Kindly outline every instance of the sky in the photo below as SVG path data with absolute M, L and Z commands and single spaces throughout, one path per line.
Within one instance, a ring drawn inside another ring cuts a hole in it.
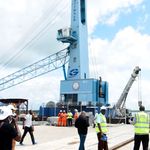
M 138 100 L 140 99 L 145 107 L 150 110 L 150 100 L 149 102 L 150 94 L 149 90 L 150 78 L 150 31 L 150 0 L 87 0 L 88 39 L 89 60 L 90 78 L 94 78 L 98 79 L 100 75 L 103 80 L 109 82 L 109 103 L 112 105 L 116 103 L 127 83 L 135 66 L 139 66 L 141 70 L 140 76 L 134 82 L 129 92 L 126 102 L 126 107 L 130 109 L 138 109 Z M 2 0 L 0 4 L 0 16 L 1 20 L 0 27 L 0 79 L 46 57 L 63 49 L 65 46 L 56 40 L 57 34 L 57 30 L 66 27 L 70 26 L 70 0 L 20 0 Z M 0 98 L 24 98 L 29 100 L 29 109 L 38 109 L 40 105 L 45 105 L 47 102 L 52 101 L 59 102 L 59 96 L 60 80 L 64 80 L 63 73 L 63 69 L 59 69 L 54 71 L 0 92 Z

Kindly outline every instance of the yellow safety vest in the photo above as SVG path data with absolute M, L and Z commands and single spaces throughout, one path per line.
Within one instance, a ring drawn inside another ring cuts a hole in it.
M 102 133 L 106 133 L 105 134 L 108 132 L 107 126 L 106 117 L 102 114 L 100 112 L 99 116 L 101 119 L 101 123 L 100 124 L 102 132 Z M 96 123 L 96 125 L 95 129 L 97 133 L 100 132 L 99 128 L 98 127 L 98 123 Z
M 66 118 L 71 119 L 72 119 L 73 115 L 71 112 L 67 114 L 69 116 Z
M 149 132 L 150 128 L 149 130 L 150 124 L 150 116 L 146 113 L 142 111 L 143 112 L 138 112 L 135 117 L 136 121 L 135 125 L 134 123 L 135 134 L 143 135 L 144 134 L 149 134 Z

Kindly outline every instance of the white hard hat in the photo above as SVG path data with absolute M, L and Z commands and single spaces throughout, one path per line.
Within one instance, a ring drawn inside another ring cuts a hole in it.
M 78 110 L 76 109 L 73 110 L 76 112 L 78 112 Z
M 0 120 L 4 120 L 5 119 L 9 116 L 13 115 L 11 109 L 6 106 L 1 106 L 0 109 Z
M 12 110 L 17 110 L 16 106 L 15 108 L 14 105 L 10 104 L 11 105 L 6 106 Z
M 107 107 L 103 106 L 102 105 L 101 110 L 106 110 L 106 108 Z

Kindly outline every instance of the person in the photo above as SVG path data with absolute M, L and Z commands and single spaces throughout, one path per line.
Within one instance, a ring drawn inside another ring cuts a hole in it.
M 74 121 L 76 121 L 76 120 L 79 116 L 79 114 L 77 109 L 73 110 L 75 111 L 74 117 Z
M 67 114 L 67 120 L 68 126 L 72 126 L 72 122 L 73 116 L 72 112 L 69 110 Z
M 0 150 L 12 150 L 12 141 L 13 139 L 19 142 L 21 139 L 21 133 L 15 119 L 11 116 L 13 115 L 12 112 L 8 106 L 1 106 L 0 109 Z
M 75 126 L 78 130 L 79 138 L 80 136 L 80 141 L 79 150 L 85 150 L 84 144 L 86 139 L 87 134 L 89 125 L 89 122 L 88 117 L 87 117 L 85 112 L 83 111 L 82 111 L 78 118 L 77 118 L 75 122 Z
M 11 111 L 12 109 L 12 113 L 14 117 L 17 117 L 16 111 L 17 109 L 13 104 L 9 104 L 8 107 L 8 109 L 9 107 Z
M 63 113 L 61 109 L 58 114 L 58 121 L 57 126 L 62 126 L 62 121 Z
M 106 135 L 108 131 L 107 126 L 106 118 L 105 116 L 106 108 L 107 107 L 103 106 L 101 108 L 100 114 L 98 115 L 95 129 L 97 133 L 98 143 L 98 150 L 104 150 L 102 149 L 107 150 L 108 150 L 107 135 Z
M 93 128 L 95 128 L 98 116 L 98 112 L 99 111 L 95 110 L 95 114 L 93 122 Z
M 24 132 L 21 139 L 20 144 L 21 145 L 23 145 L 23 141 L 27 133 L 28 132 L 29 132 L 32 142 L 33 145 L 36 144 L 33 133 L 34 129 L 34 127 L 32 123 L 33 118 L 32 114 L 33 116 L 33 114 L 32 110 L 29 110 L 27 115 L 25 117 L 23 121 L 23 126 Z
M 149 113 L 148 115 L 145 111 L 144 113 L 145 109 L 145 107 L 144 106 L 140 106 L 139 109 L 140 110 L 137 114 L 136 112 L 134 119 L 133 117 L 133 121 L 129 120 L 131 121 L 128 121 L 134 125 L 135 136 L 134 137 L 134 148 L 132 149 L 137 150 L 139 150 L 140 146 L 141 141 L 142 142 L 143 148 L 143 150 L 148 150 L 149 139 L 150 125 L 150 118 Z
M 67 114 L 65 110 L 63 110 L 62 117 L 62 126 L 66 127 L 67 123 Z
M 18 117 L 16 113 L 17 108 L 14 106 L 16 105 L 10 104 L 9 103 L 8 107 L 12 112 L 12 117 L 17 121 L 18 121 Z M 15 150 L 16 142 L 13 138 L 12 143 L 12 150 Z

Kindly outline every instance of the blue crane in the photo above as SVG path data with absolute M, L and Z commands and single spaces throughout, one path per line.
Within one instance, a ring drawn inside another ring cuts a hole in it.
M 72 105 L 77 105 L 81 104 L 85 106 L 89 104 L 94 106 L 99 105 L 104 105 L 108 104 L 108 82 L 102 80 L 102 78 L 99 79 L 89 78 L 89 73 L 88 50 L 88 38 L 87 27 L 86 0 L 72 0 L 71 15 L 71 27 L 58 30 L 57 40 L 65 43 L 69 43 L 69 47 L 65 49 L 35 63 L 1 79 L 0 80 L 0 91 L 11 87 L 44 74 L 57 69 L 63 66 L 64 74 L 65 79 L 61 81 L 60 88 L 60 100 L 63 104 Z M 66 74 L 65 65 L 68 61 L 68 68 Z
M 61 101 L 63 104 L 76 105 L 83 104 L 81 105 L 86 105 L 90 104 L 95 106 L 97 104 L 104 105 L 108 104 L 108 83 L 103 81 L 102 82 L 102 78 L 98 79 L 89 78 L 89 70 L 88 49 L 88 39 L 87 26 L 86 1 L 84 0 L 72 0 L 71 17 L 71 27 L 67 28 L 59 29 L 58 32 L 57 40 L 62 42 L 63 43 L 68 43 L 70 44 L 69 49 L 69 55 L 70 57 L 68 67 L 66 80 L 62 80 L 61 82 L 60 89 L 60 97 Z

